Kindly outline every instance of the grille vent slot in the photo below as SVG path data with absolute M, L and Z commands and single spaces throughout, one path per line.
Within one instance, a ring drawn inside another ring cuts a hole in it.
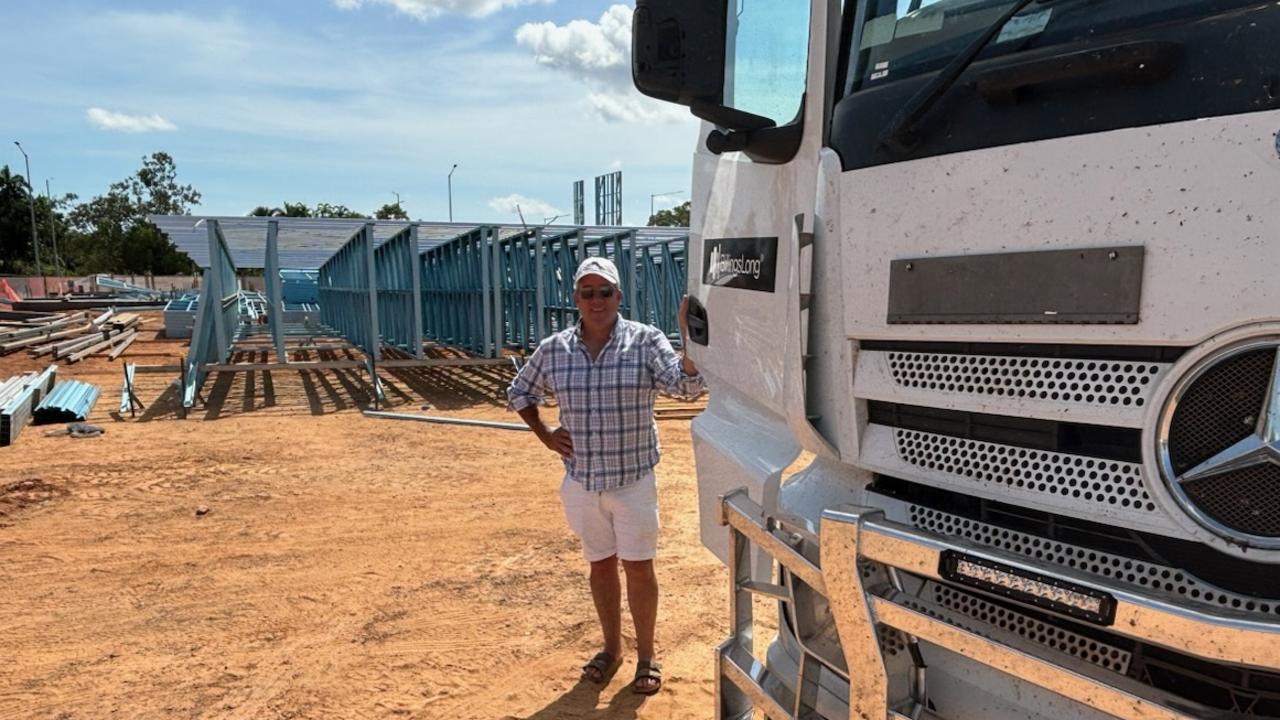
M 896 383 L 909 388 L 997 396 L 1071 402 L 1107 407 L 1143 407 L 1146 403 L 1148 394 L 1163 366 L 1157 363 L 1049 358 L 891 352 L 888 355 L 891 374 Z
M 1051 563 L 1147 589 L 1168 592 L 1197 602 L 1249 612 L 1280 616 L 1280 601 L 1260 599 L 1221 590 L 1174 568 L 1074 546 L 976 521 L 918 505 L 909 505 L 909 513 L 911 525 L 940 535 L 962 537 L 981 545 L 1000 549 L 1045 563 Z
M 974 595 L 937 583 L 927 583 L 925 599 L 987 624 L 1018 635 L 1026 639 L 1071 655 L 1079 659 L 1121 674 L 1127 673 L 1131 659 L 1131 653 L 1003 607 Z
M 1153 512 L 1157 509 L 1145 488 L 1140 464 L 1106 460 L 1054 452 L 1036 450 L 910 430 L 897 429 L 895 437 L 898 452 L 903 461 L 930 470 L 1088 502 L 1098 502 L 1125 508 Z

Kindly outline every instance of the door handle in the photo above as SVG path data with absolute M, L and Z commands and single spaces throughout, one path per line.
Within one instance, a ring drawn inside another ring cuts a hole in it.
M 688 320 L 689 341 L 705 346 L 709 345 L 709 321 L 706 309 L 696 297 L 689 296 Z

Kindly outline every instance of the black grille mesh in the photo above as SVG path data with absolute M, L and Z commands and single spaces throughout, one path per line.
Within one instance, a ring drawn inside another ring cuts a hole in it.
M 1280 466 L 1265 464 L 1185 483 L 1184 488 L 1187 496 L 1204 512 L 1215 520 L 1235 530 L 1256 536 L 1280 537 Z
M 1170 459 L 1178 476 L 1255 432 L 1257 418 L 1263 406 L 1275 354 L 1274 347 L 1247 352 L 1227 360 L 1210 369 L 1194 382 L 1182 398 L 1172 420 L 1169 433 Z

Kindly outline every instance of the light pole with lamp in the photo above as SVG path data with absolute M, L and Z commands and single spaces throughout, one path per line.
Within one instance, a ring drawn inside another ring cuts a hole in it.
M 401 205 L 401 199 L 400 194 L 396 191 L 391 191 L 396 197 L 396 206 L 397 210 L 402 210 Z
M 37 274 L 41 277 L 42 292 L 47 295 L 47 289 L 44 285 L 44 279 L 42 266 L 40 258 L 37 232 L 36 227 L 34 197 L 34 186 L 31 180 L 29 161 L 29 157 L 18 141 L 15 140 L 14 143 L 23 155 L 26 169 L 26 179 L 28 184 L 30 207 L 30 215 L 32 238 Z
M 659 197 L 682 194 L 686 191 L 672 191 L 670 192 L 650 194 L 651 202 L 650 223 L 655 214 L 655 207 L 654 200 Z
M 448 188 L 448 203 L 449 221 L 453 223 L 452 206 L 451 176 L 458 166 L 455 162 L 452 167 L 447 176 Z

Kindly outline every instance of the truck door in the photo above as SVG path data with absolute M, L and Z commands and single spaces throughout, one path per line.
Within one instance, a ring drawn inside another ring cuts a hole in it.
M 646 94 L 692 106 L 693 113 L 704 119 L 694 159 L 689 284 L 692 308 L 690 354 L 710 381 L 711 408 L 694 422 L 703 518 L 713 518 L 717 493 L 744 486 L 768 508 L 782 472 L 804 448 L 820 454 L 834 452 L 812 425 L 805 406 L 804 363 L 813 245 L 817 167 L 823 142 L 829 39 L 826 0 L 730 0 L 722 4 L 639 0 L 634 22 L 636 84 Z M 723 530 L 704 527 L 704 543 L 724 549 Z

